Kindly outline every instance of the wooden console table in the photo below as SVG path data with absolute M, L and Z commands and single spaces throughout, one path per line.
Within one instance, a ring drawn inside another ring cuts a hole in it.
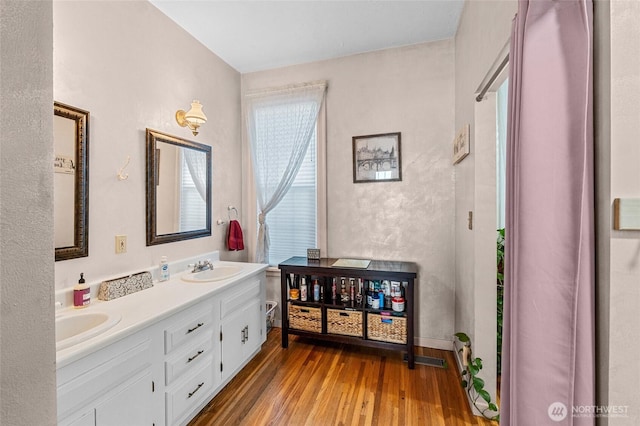
M 366 269 L 332 266 L 337 259 L 309 260 L 305 257 L 293 257 L 279 264 L 281 275 L 282 347 L 287 349 L 289 333 L 315 339 L 407 352 L 408 369 L 413 369 L 415 365 L 414 346 L 414 287 L 417 274 L 416 263 L 372 260 Z M 364 291 L 371 285 L 386 287 L 399 284 L 404 294 L 404 310 L 399 313 L 389 307 L 376 309 L 368 305 Z M 363 300 L 359 304 L 354 300 L 344 303 L 340 302 L 340 287 L 344 277 L 349 291 L 350 278 L 356 283 L 355 293 L 362 291 Z M 291 300 L 289 296 L 290 285 L 288 281 L 294 283 L 298 277 L 305 277 L 308 288 L 307 301 Z M 318 301 L 314 301 L 313 285 L 316 280 L 321 288 L 322 295 Z M 338 300 L 332 298 L 332 287 L 334 278 L 337 283 Z M 362 282 L 363 290 L 357 284 Z

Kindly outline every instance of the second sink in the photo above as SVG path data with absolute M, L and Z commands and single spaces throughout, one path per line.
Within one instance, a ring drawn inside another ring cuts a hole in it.
M 189 273 L 185 274 L 181 277 L 183 281 L 192 282 L 210 282 L 222 280 L 229 278 L 238 274 L 242 271 L 242 267 L 233 265 L 234 266 L 216 266 L 212 269 L 194 273 Z

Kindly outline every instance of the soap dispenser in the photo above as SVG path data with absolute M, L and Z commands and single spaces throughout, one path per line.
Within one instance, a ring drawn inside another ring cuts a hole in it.
M 81 273 L 78 283 L 74 288 L 74 307 L 78 309 L 87 307 L 90 303 L 90 288 L 85 282 L 83 275 L 85 274 Z

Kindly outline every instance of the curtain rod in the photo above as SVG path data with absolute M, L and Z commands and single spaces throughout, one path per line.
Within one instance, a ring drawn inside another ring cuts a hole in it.
M 476 101 L 481 102 L 486 94 L 489 90 L 495 81 L 501 73 L 505 68 L 509 62 L 509 54 L 507 54 L 484 85 L 482 85 L 478 95 L 477 94 Z
M 278 87 L 269 88 L 250 91 L 245 94 L 245 97 L 249 98 L 273 94 L 284 93 L 298 89 L 313 88 L 317 87 L 326 89 L 327 85 L 327 80 L 319 80 L 310 82 L 294 84 Z

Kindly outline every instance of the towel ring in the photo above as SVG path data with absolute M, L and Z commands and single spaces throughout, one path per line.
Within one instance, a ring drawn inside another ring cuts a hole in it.
M 228 217 L 230 222 L 232 220 L 231 215 L 231 211 L 235 211 L 235 219 L 237 219 L 239 218 L 239 214 L 237 209 L 236 208 L 232 206 L 228 206 Z

